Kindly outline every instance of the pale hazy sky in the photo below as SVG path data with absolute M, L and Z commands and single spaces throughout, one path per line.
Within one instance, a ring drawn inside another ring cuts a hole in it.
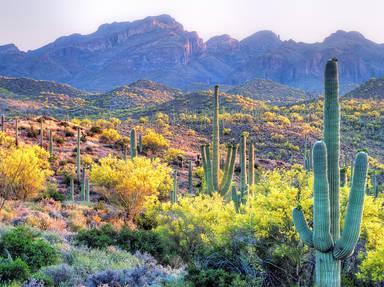
M 373 41 L 384 43 L 384 0 L 210 0 L 0 0 L 0 44 L 15 43 L 21 50 L 35 49 L 54 40 L 60 36 L 76 33 L 87 34 L 96 30 L 99 25 L 116 21 L 130 21 L 160 14 L 169 14 L 182 24 L 188 31 L 196 31 L 205 40 L 214 35 L 229 34 L 234 38 L 241 39 L 257 31 L 266 29 L 271 30 L 280 35 L 283 40 L 292 39 L 297 41 L 310 42 L 321 41 L 331 33 L 339 29 L 359 31 Z

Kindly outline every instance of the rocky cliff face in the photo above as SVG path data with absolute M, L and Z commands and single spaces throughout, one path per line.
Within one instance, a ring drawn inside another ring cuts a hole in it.
M 39 49 L 25 53 L 20 51 L 13 45 L 0 46 L 0 74 L 11 76 L 25 76 L 38 79 L 51 80 L 68 83 L 82 89 L 91 90 L 108 90 L 141 79 L 151 80 L 187 90 L 197 86 L 211 85 L 215 83 L 230 85 L 238 85 L 256 78 L 262 78 L 297 87 L 316 93 L 322 90 L 323 67 L 328 58 L 336 56 L 340 61 L 340 74 L 343 92 L 372 77 L 384 76 L 384 46 L 365 39 L 363 35 L 356 32 L 337 31 L 320 43 L 308 44 L 292 41 L 282 41 L 279 36 L 270 31 L 260 31 L 240 41 L 225 35 L 213 37 L 204 43 L 197 33 L 185 31 L 182 25 L 166 14 L 131 22 L 104 24 L 94 33 L 87 35 L 76 34 L 63 37 Z

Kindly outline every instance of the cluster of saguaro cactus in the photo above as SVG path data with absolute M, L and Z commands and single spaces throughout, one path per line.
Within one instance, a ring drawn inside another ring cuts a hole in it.
M 174 204 L 177 203 L 178 184 L 177 176 L 177 172 L 175 171 L 174 170 L 173 177 L 173 187 L 170 198 L 172 203 Z
M 314 188 L 313 229 L 310 229 L 304 217 L 303 211 L 299 206 L 293 210 L 293 217 L 296 228 L 303 242 L 316 250 L 315 286 L 320 287 L 339 287 L 341 283 L 341 261 L 352 254 L 359 237 L 362 217 L 366 180 L 368 164 L 367 154 L 361 151 L 357 154 L 354 164 L 354 172 L 346 217 L 342 234 L 340 234 L 340 221 L 339 202 L 340 180 L 339 160 L 340 146 L 340 113 L 338 89 L 338 82 L 337 59 L 332 59 L 327 62 L 325 70 L 325 91 L 324 114 L 324 141 L 316 142 L 313 148 Z
M 222 179 L 219 183 L 220 165 L 219 163 L 220 159 L 219 144 L 220 146 L 219 121 L 219 87 L 215 85 L 214 94 L 214 103 L 213 126 L 213 134 L 212 153 L 211 152 L 209 144 L 201 146 L 201 156 L 204 170 L 204 174 L 205 180 L 207 187 L 207 191 L 210 195 L 213 192 L 218 192 L 222 195 L 227 195 L 229 191 L 232 181 L 234 171 L 236 155 L 237 151 L 237 145 L 227 145 L 227 154 Z M 211 159 L 211 155 L 212 154 L 212 161 Z

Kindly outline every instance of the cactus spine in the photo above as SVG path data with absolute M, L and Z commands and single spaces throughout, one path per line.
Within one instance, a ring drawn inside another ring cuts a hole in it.
M 136 134 L 136 130 L 134 129 L 132 129 L 130 133 L 130 153 L 131 159 L 135 158 L 137 155 L 137 149 Z
M 171 203 L 173 204 L 177 203 L 177 199 L 178 185 L 177 177 L 177 173 L 176 170 L 173 174 L 173 189 L 171 193 Z
M 189 194 L 192 194 L 193 192 L 193 182 L 192 178 L 193 172 L 192 165 L 192 161 L 189 161 L 188 166 L 188 188 Z
M 80 181 L 81 171 L 81 165 L 80 142 L 80 128 L 78 128 L 77 131 L 77 140 L 76 157 L 76 169 L 78 183 Z
M 308 226 L 300 207 L 293 209 L 293 219 L 297 230 L 303 242 L 309 246 L 314 247 L 316 251 L 316 257 L 315 286 L 320 287 L 340 287 L 341 282 L 341 261 L 351 255 L 359 238 L 368 165 L 367 154 L 360 151 L 356 156 L 354 167 L 354 173 L 347 212 L 344 224 L 343 233 L 340 237 L 339 198 L 340 181 L 339 160 L 340 138 L 340 115 L 338 91 L 338 83 L 337 60 L 333 59 L 327 62 L 325 70 L 325 92 L 324 115 L 324 141 L 316 142 L 313 148 L 314 188 L 313 232 Z
M 219 184 L 219 176 L 220 168 L 219 163 L 220 159 L 219 146 L 220 142 L 219 127 L 219 87 L 215 85 L 214 94 L 214 103 L 213 126 L 212 161 L 211 158 L 210 144 L 201 146 L 201 154 L 204 171 L 204 175 L 208 193 L 210 194 L 213 192 L 218 192 L 222 195 L 227 195 L 229 191 L 232 181 L 234 171 L 236 155 L 237 151 L 237 145 L 227 145 L 227 155 L 223 173 L 223 177 L 221 182 Z

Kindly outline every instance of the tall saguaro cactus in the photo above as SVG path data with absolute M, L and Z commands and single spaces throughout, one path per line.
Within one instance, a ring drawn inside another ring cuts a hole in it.
M 81 158 L 80 141 L 80 128 L 78 128 L 77 131 L 77 140 L 76 157 L 76 168 L 77 178 L 78 182 L 80 182 L 81 172 Z
M 204 175 L 207 186 L 208 193 L 218 192 L 222 195 L 228 194 L 232 181 L 234 171 L 236 155 L 237 151 L 237 145 L 227 145 L 227 154 L 222 179 L 219 183 L 220 165 L 220 156 L 219 147 L 220 143 L 219 124 L 219 87 L 215 85 L 214 94 L 214 103 L 213 126 L 212 161 L 211 158 L 210 144 L 201 146 L 201 154 L 204 171 Z
M 338 90 L 338 83 L 337 60 L 333 59 L 327 62 L 325 70 L 325 93 L 324 116 L 324 141 L 316 142 L 313 148 L 314 192 L 313 225 L 313 232 L 308 226 L 300 207 L 293 209 L 293 219 L 297 230 L 303 242 L 316 250 L 316 267 L 315 286 L 320 287 L 341 287 L 341 261 L 352 254 L 359 237 L 363 208 L 368 162 L 367 154 L 361 151 L 357 154 L 354 165 L 354 173 L 347 212 L 342 235 L 340 235 L 339 195 L 340 185 L 339 157 L 340 141 L 340 114 Z
M 49 133 L 49 149 L 50 159 L 53 159 L 53 139 L 52 130 L 50 130 Z

